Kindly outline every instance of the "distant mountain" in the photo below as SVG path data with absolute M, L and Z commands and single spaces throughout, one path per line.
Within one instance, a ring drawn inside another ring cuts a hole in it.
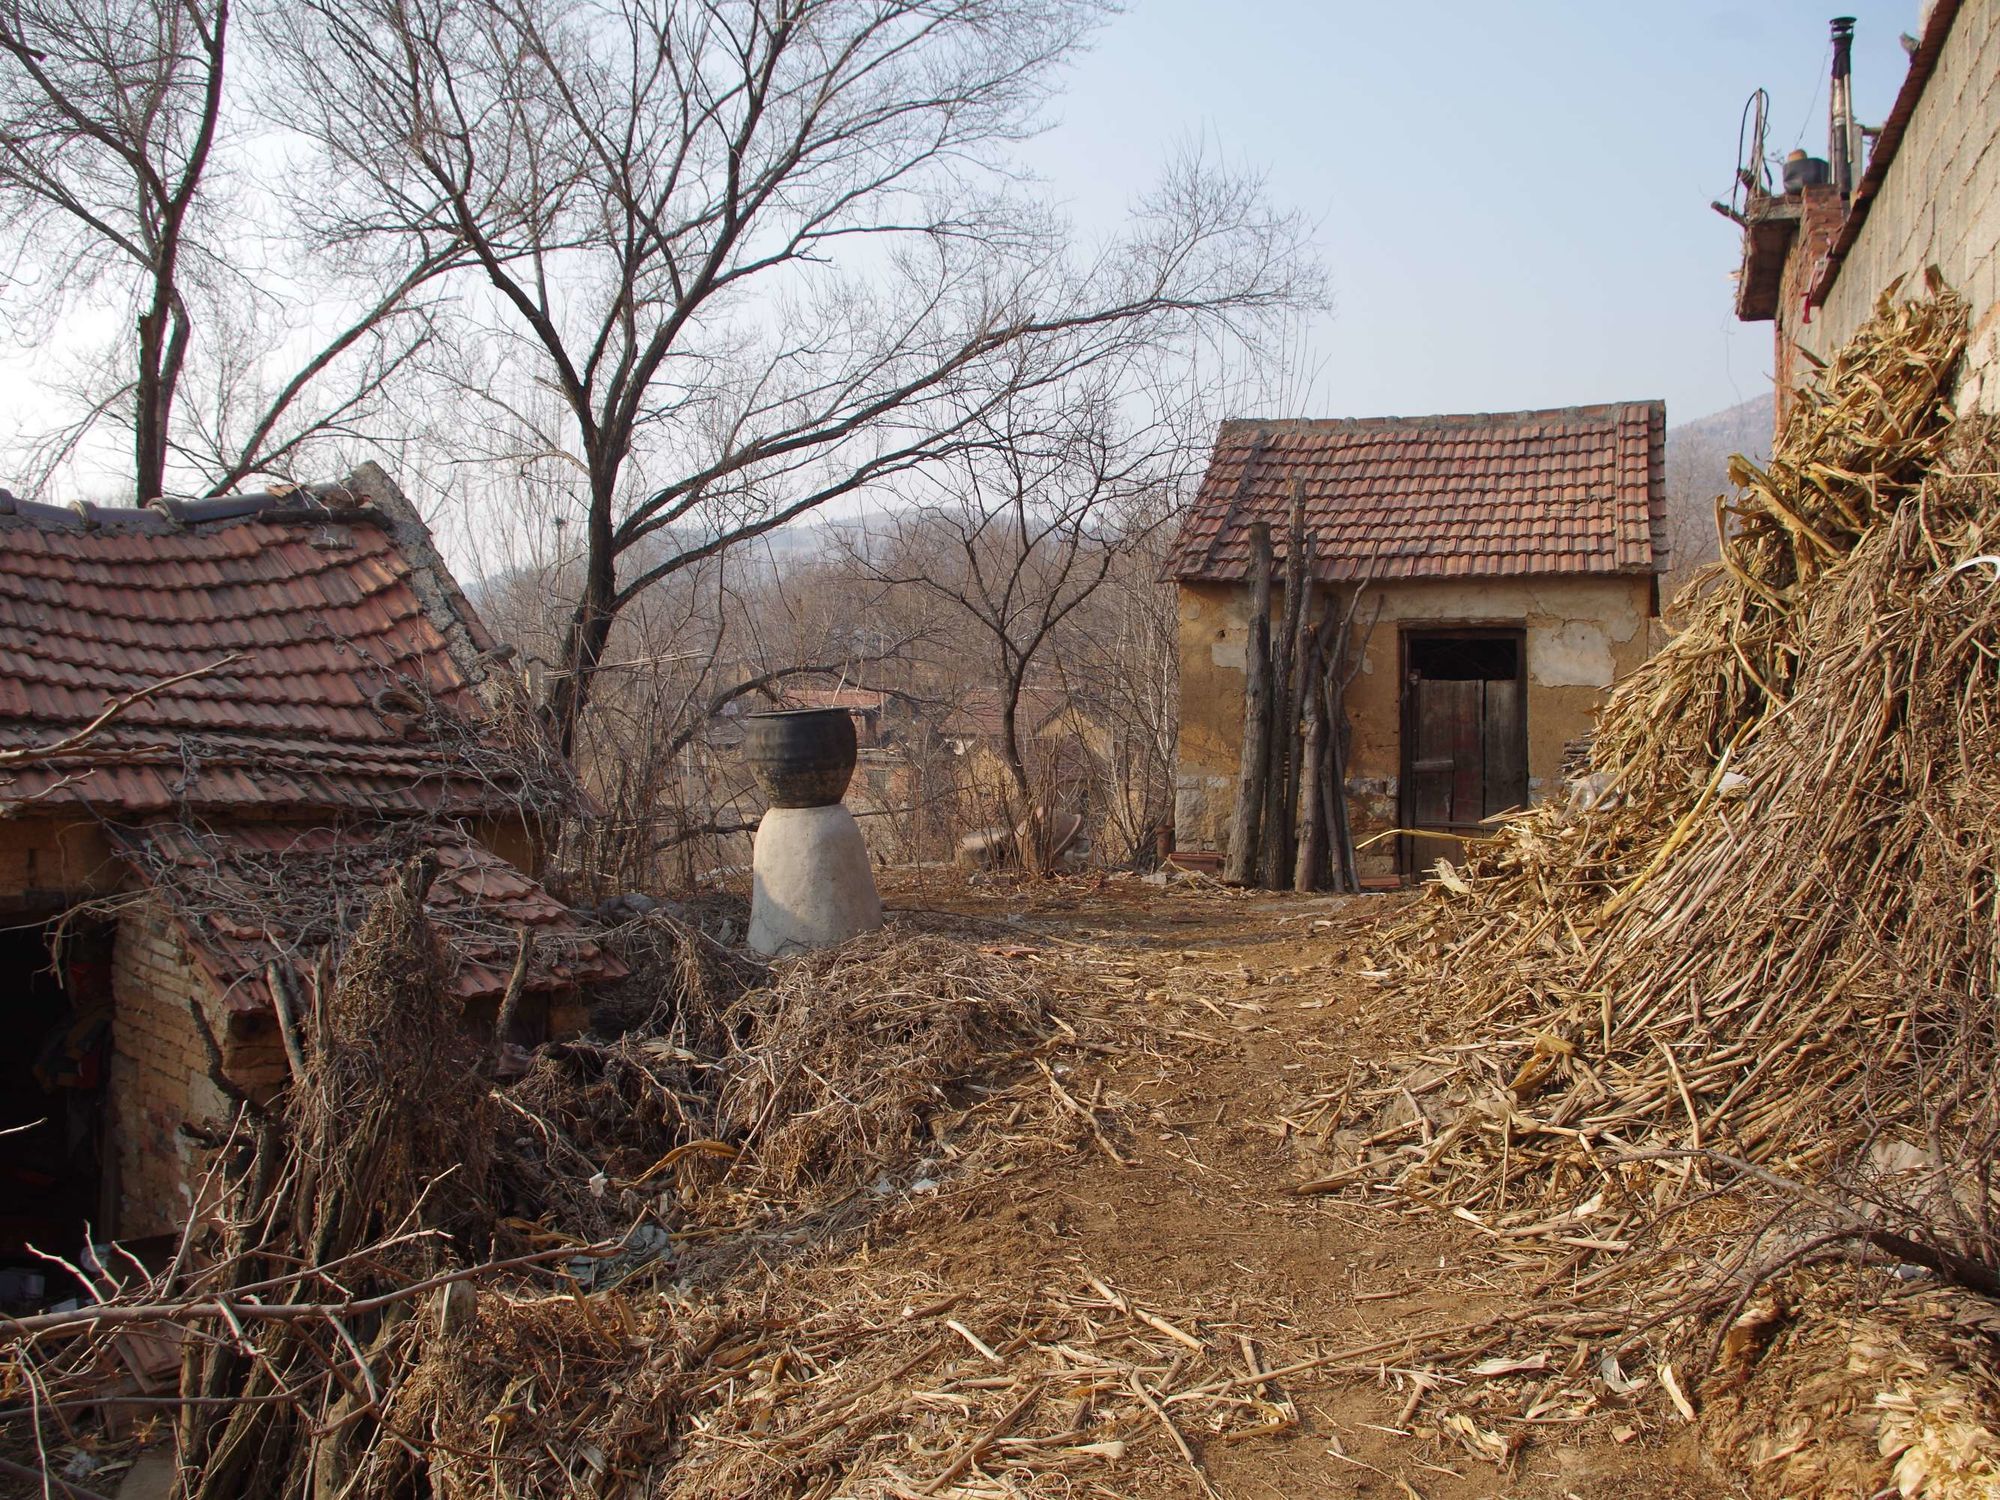
M 1717 554 L 1713 502 L 1717 495 L 1733 493 L 1727 474 L 1728 458 L 1739 453 L 1760 464 L 1769 460 L 1773 426 L 1773 398 L 1769 394 L 1713 414 L 1670 428 L 1666 436 L 1665 478 L 1669 569 L 1662 581 L 1662 595 L 1667 598 L 1697 567 L 1714 560 Z

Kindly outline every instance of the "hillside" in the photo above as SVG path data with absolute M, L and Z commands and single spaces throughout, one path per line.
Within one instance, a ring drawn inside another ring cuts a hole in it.
M 1670 428 L 1667 434 L 1666 471 L 1668 571 L 1662 581 L 1662 597 L 1669 597 L 1695 569 L 1717 557 L 1713 510 L 1714 496 L 1728 491 L 1727 463 L 1731 455 L 1741 453 L 1761 463 L 1769 456 L 1772 433 L 1772 400 L 1768 395 L 1753 398 L 1731 408 Z

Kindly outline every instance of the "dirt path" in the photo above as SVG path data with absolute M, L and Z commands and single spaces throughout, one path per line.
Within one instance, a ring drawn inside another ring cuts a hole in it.
M 1742 1492 L 1700 1472 L 1691 1439 L 1614 1410 L 1581 1422 L 1518 1419 L 1507 1436 L 1527 1440 L 1504 1470 L 1431 1425 L 1423 1404 L 1425 1371 L 1398 1365 L 1412 1338 L 1477 1349 L 1481 1336 L 1447 1332 L 1522 1308 L 1523 1286 L 1469 1229 L 1435 1215 L 1295 1192 L 1316 1170 L 1315 1110 L 1339 1092 L 1356 1056 L 1382 1056 L 1420 1042 L 1365 1014 L 1367 933 L 1393 897 L 1317 898 L 1235 893 L 1124 880 L 1043 887 L 892 886 L 885 894 L 892 909 L 946 911 L 991 921 L 1031 939 L 1086 944 L 1134 1044 L 1106 1050 L 1101 1073 L 1077 1083 L 1104 1118 L 1120 1121 L 1116 1144 L 982 1185 L 917 1233 L 882 1245 L 880 1264 L 922 1266 L 951 1284 L 1034 1271 L 1050 1279 L 1093 1277 L 1138 1306 L 1229 1305 L 1244 1328 L 1353 1357 L 1281 1383 L 1299 1422 L 1277 1434 L 1202 1444 L 1198 1421 L 1182 1424 L 1200 1474 L 1166 1451 L 1094 1493 L 1135 1495 L 1474 1497 L 1718 1497 Z
M 1324 1496 L 1400 1500 L 1720 1500 L 1746 1491 L 1703 1470 L 1689 1429 L 1613 1399 L 1594 1378 L 1601 1350 L 1555 1340 L 1466 1403 L 1449 1374 L 1504 1348 L 1496 1320 L 1535 1312 L 1521 1269 L 1503 1264 L 1493 1240 L 1432 1211 L 1296 1190 L 1337 1163 L 1322 1136 L 1356 1112 L 1356 1062 L 1422 1050 L 1414 1020 L 1388 1015 L 1366 976 L 1375 924 L 1402 898 L 1299 898 L 1122 879 L 1010 884 L 895 875 L 883 883 L 893 927 L 914 935 L 933 927 L 1022 968 L 1058 975 L 1065 1040 L 995 1058 L 912 1158 L 816 1207 L 726 1192 L 708 1204 L 723 1217 L 682 1234 L 677 1252 L 589 1306 L 571 1292 L 521 1303 L 513 1322 L 487 1307 L 517 1352 L 462 1376 L 513 1411 L 522 1388 L 557 1414 L 583 1407 L 595 1442 L 637 1454 L 615 1492 L 717 1500 L 724 1496 L 993 1500 L 1061 1494 L 1107 1500 L 1266 1500 Z M 605 1392 L 623 1381 L 641 1394 L 627 1406 Z M 671 1445 L 659 1413 L 678 1413 Z

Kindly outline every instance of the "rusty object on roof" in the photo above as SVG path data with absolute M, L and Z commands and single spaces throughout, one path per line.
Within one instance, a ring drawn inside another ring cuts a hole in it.
M 86 804 L 116 818 L 163 813 L 327 811 L 471 816 L 517 812 L 533 791 L 534 761 L 494 742 L 479 684 L 499 650 L 443 570 L 420 519 L 379 470 L 367 465 L 344 485 L 192 502 L 160 501 L 141 511 L 0 501 L 0 749 L 44 745 L 90 721 L 114 698 L 212 667 L 134 703 L 80 751 L 18 771 L 0 793 L 6 804 Z
M 1182 582 L 1242 582 L 1248 574 L 1250 525 L 1270 523 L 1280 561 L 1293 484 L 1303 484 L 1315 577 L 1324 580 L 1651 574 L 1659 570 L 1663 551 L 1665 405 L 1654 401 L 1506 413 L 1367 419 L 1224 422 L 1196 501 L 1175 544 L 1166 574 Z
M 531 941 L 523 991 L 533 994 L 623 977 L 626 967 L 593 940 L 565 907 L 536 882 L 450 825 L 405 821 L 333 828 L 245 822 L 222 831 L 168 823 L 112 830 L 115 848 L 173 915 L 194 956 L 229 1010 L 248 1013 L 270 1008 L 266 967 L 276 961 L 303 972 L 322 951 L 335 960 L 377 894 L 413 854 L 435 851 L 439 867 L 424 904 L 452 964 L 452 988 L 461 1001 L 499 999 L 505 990 L 524 927 Z

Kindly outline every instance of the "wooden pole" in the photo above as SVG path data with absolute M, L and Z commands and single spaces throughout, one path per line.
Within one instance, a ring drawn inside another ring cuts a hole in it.
M 529 926 L 523 922 L 518 932 L 516 957 L 496 1016 L 491 1052 L 493 1058 L 498 1059 L 504 1051 L 508 1031 L 512 1028 L 522 1002 L 532 948 L 532 935 Z
M 1265 802 L 1265 784 L 1270 745 L 1271 644 L 1270 613 L 1272 554 L 1269 525 L 1260 521 L 1250 526 L 1251 556 L 1249 566 L 1252 589 L 1246 648 L 1244 722 L 1239 774 L 1222 879 L 1232 885 L 1248 885 L 1255 879 L 1260 828 Z
M 1327 730 L 1329 798 L 1338 888 L 1351 894 L 1360 890 L 1356 853 L 1353 842 L 1346 786 L 1346 767 L 1344 687 L 1336 670 L 1328 679 Z
M 1340 626 L 1324 680 L 1328 741 L 1327 760 L 1330 770 L 1328 794 L 1341 889 L 1353 892 L 1361 890 L 1357 855 L 1353 841 L 1347 787 L 1348 740 L 1345 692 L 1361 668 L 1362 660 L 1381 612 L 1380 599 L 1367 628 L 1356 641 L 1354 623 L 1368 586 L 1366 577 L 1356 584 L 1341 615 Z
M 1311 537 L 1300 534 L 1299 607 L 1295 624 L 1288 709 L 1290 756 L 1284 806 L 1288 849 L 1302 834 L 1302 804 L 1305 799 L 1305 736 L 1319 698 L 1317 685 L 1324 645 L 1314 617 L 1316 587 L 1313 575 L 1314 550 Z
M 305 1056 L 297 1022 L 298 1004 L 285 966 L 276 959 L 267 964 L 265 975 L 293 1083 L 302 1082 L 305 1072 Z
M 1316 888 L 1323 844 L 1322 791 L 1322 752 L 1324 740 L 1325 717 L 1318 693 L 1314 693 L 1305 707 L 1305 726 L 1301 760 L 1297 850 L 1293 873 L 1293 890 L 1307 893 Z
M 1295 808 L 1300 698 L 1297 679 L 1301 668 L 1297 651 L 1307 575 L 1304 530 L 1305 497 L 1303 479 L 1294 479 L 1288 532 L 1282 628 L 1277 640 L 1271 694 L 1270 773 L 1267 781 L 1260 883 L 1268 889 L 1282 889 L 1288 884 L 1292 863 L 1293 812 Z

